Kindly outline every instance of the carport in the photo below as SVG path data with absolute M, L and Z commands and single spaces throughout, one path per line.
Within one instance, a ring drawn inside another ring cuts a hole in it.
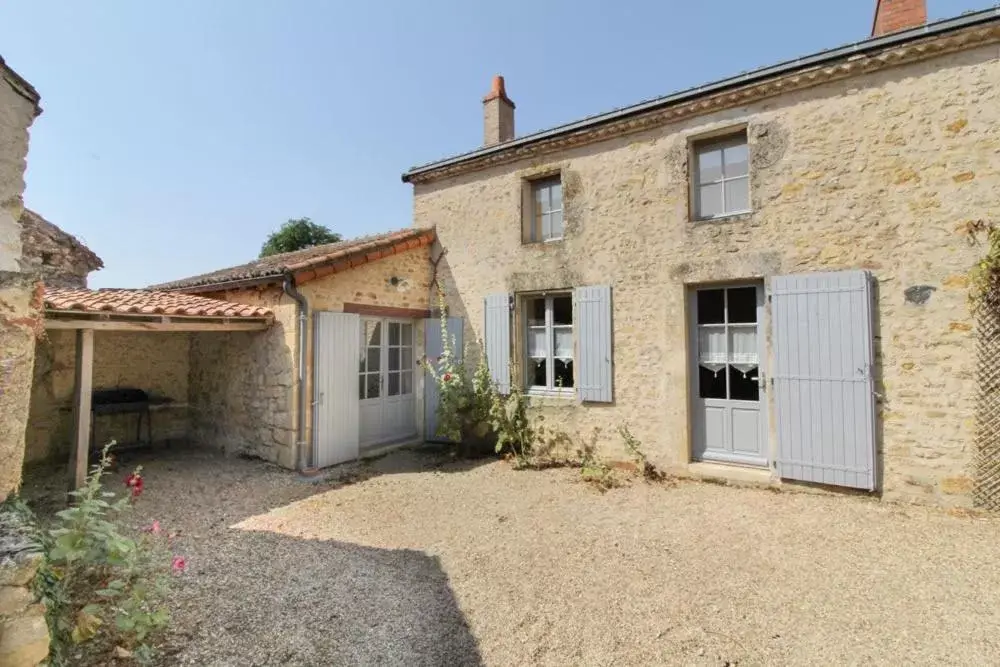
M 141 420 L 145 414 L 147 433 L 151 435 L 150 387 L 94 387 L 95 365 L 121 363 L 126 366 L 115 378 L 130 376 L 136 385 L 136 366 L 143 366 L 148 385 L 156 384 L 165 373 L 176 379 L 179 395 L 160 404 L 171 409 L 195 412 L 200 407 L 187 399 L 191 359 L 197 348 L 195 336 L 225 336 L 220 340 L 213 340 L 210 346 L 226 345 L 228 334 L 265 336 L 275 319 L 267 307 L 241 304 L 191 295 L 151 290 L 89 289 L 47 289 L 45 295 L 45 327 L 51 348 L 63 348 L 49 354 L 73 355 L 70 461 L 74 488 L 79 488 L 85 480 L 92 441 L 95 409 L 92 397 L 119 402 L 110 412 L 133 413 Z M 48 412 L 53 423 L 57 423 L 60 405 L 56 402 L 47 407 L 32 393 L 33 412 Z M 95 339 L 104 336 L 102 359 L 95 358 Z M 212 392 L 206 390 L 198 400 L 211 400 Z M 241 357 L 249 365 L 255 361 L 251 353 Z M 225 364 L 230 357 L 221 355 L 218 363 Z M 225 375 L 225 368 L 216 368 L 218 374 Z M 234 339 L 237 344 L 253 339 Z M 200 358 L 196 365 L 202 367 L 206 365 Z M 56 371 L 63 366 L 52 363 Z M 132 337 L 145 337 L 151 340 L 139 340 Z M 256 377 L 252 372 L 244 377 Z

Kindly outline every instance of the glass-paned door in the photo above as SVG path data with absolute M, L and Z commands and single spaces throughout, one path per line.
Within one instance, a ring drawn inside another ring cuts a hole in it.
M 699 459 L 755 465 L 767 465 L 765 423 L 761 408 L 762 377 L 760 367 L 763 351 L 760 326 L 763 318 L 764 296 L 762 285 L 697 289 L 692 294 L 692 308 L 694 324 L 692 349 L 695 355 L 691 365 L 694 371 L 693 428 L 693 457 Z
M 358 388 L 360 403 L 360 443 L 362 447 L 388 442 L 413 435 L 416 431 L 414 389 L 415 366 L 414 349 L 414 324 L 410 321 L 400 321 L 383 318 L 361 318 L 362 339 L 360 355 Z

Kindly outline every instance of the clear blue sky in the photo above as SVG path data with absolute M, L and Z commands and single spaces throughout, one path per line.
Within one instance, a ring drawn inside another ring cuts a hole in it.
M 411 219 L 411 190 L 398 179 L 407 167 L 478 147 L 482 140 L 481 101 L 495 72 L 503 74 L 516 108 L 519 135 L 765 65 L 868 37 L 875 0 L 806 3 L 801 0 L 635 0 L 506 0 L 492 3 L 457 0 L 342 2 L 315 0 L 6 0 L 0 7 L 0 55 L 40 90 L 44 112 L 32 127 L 26 204 L 84 241 L 104 259 L 107 269 L 92 275 L 91 286 L 144 286 L 254 259 L 266 235 L 289 217 L 307 216 L 348 237 L 409 226 Z M 991 0 L 929 0 L 932 21 L 993 5 Z

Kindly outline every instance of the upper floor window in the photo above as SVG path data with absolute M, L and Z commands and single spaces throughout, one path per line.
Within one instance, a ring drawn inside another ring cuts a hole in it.
M 524 242 L 542 242 L 560 240 L 563 236 L 563 209 L 561 179 L 559 175 L 552 177 L 529 181 L 531 205 L 526 212 Z
M 748 146 L 746 132 L 742 131 L 735 135 L 698 141 L 693 144 L 693 205 L 695 218 L 699 220 L 718 218 L 750 211 Z

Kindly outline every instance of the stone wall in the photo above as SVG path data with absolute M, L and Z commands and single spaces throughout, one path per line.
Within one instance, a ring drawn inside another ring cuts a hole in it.
M 90 272 L 103 267 L 103 262 L 77 239 L 29 209 L 25 209 L 20 218 L 22 228 L 21 237 L 23 252 L 21 263 L 23 268 L 41 277 L 47 287 L 83 288 L 87 286 L 87 279 Z
M 154 408 L 152 415 L 153 440 L 160 443 L 183 439 L 189 433 L 189 351 L 193 334 L 165 332 L 99 332 L 95 333 L 93 384 L 95 390 L 128 387 L 143 389 L 156 397 L 170 399 L 170 403 Z M 73 436 L 72 417 L 76 340 L 74 331 L 53 330 L 37 343 L 25 457 L 28 462 L 50 459 L 68 460 Z M 95 416 L 94 441 L 100 444 L 113 439 L 123 444 L 136 441 L 137 414 Z M 145 422 L 141 437 L 146 438 Z
M 880 467 L 885 498 L 955 505 L 969 505 L 969 471 L 974 423 L 974 341 L 967 301 L 967 272 L 982 252 L 965 240 L 967 220 L 1000 220 L 1000 88 L 1000 62 L 994 45 L 852 78 L 669 124 L 650 131 L 415 186 L 415 225 L 435 228 L 447 252 L 439 271 L 454 314 L 466 317 L 466 340 L 482 336 L 483 298 L 488 293 L 613 284 L 614 404 L 581 406 L 571 401 L 546 400 L 538 409 L 578 440 L 595 431 L 606 454 L 618 456 L 622 447 L 613 426 L 626 421 L 658 465 L 683 468 L 690 461 L 687 296 L 691 285 L 716 281 L 765 280 L 774 275 L 821 270 L 869 269 L 879 282 L 876 332 Z M 692 138 L 747 125 L 751 152 L 752 214 L 719 222 L 691 223 L 689 213 L 688 146 Z M 523 179 L 556 170 L 563 175 L 566 240 L 553 244 L 522 245 L 520 213 Z M 919 284 L 935 288 L 924 305 L 908 304 L 903 291 Z
M 297 455 L 295 434 L 296 376 L 296 306 L 278 287 L 264 289 L 244 290 L 208 295 L 234 302 L 268 306 L 275 313 L 275 324 L 266 331 L 256 332 L 197 333 L 192 336 L 190 352 L 190 368 L 191 438 L 197 443 L 235 453 L 257 456 L 288 468 L 296 468 Z
M 24 434 L 28 411 L 35 336 L 40 329 L 41 294 L 37 287 L 36 279 L 22 270 L 21 263 L 22 254 L 19 219 L 23 210 L 24 175 L 28 150 L 28 129 L 39 112 L 37 93 L 0 61 L 0 502 L 19 486 L 24 447 Z
M 46 659 L 49 652 L 49 637 L 44 605 L 32 589 L 32 584 L 43 559 L 33 535 L 37 529 L 32 518 L 8 503 L 0 505 L 0 665 L 7 667 L 34 667 Z

